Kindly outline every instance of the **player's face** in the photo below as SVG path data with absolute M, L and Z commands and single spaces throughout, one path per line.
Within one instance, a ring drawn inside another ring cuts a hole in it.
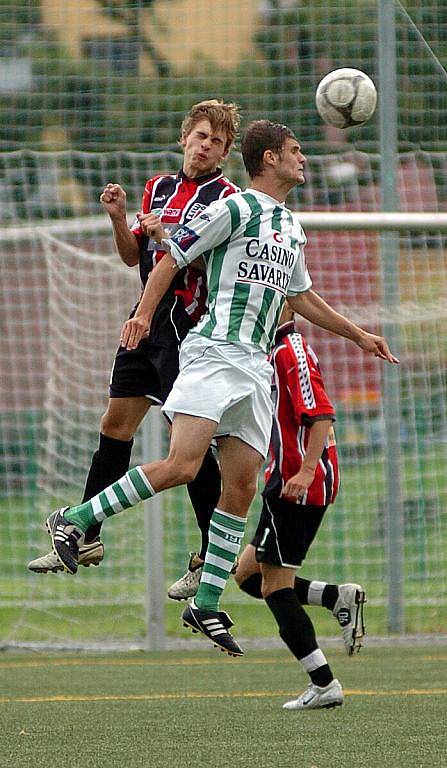
M 189 134 L 181 137 L 181 143 L 184 150 L 184 160 L 183 167 L 186 175 L 192 178 L 212 173 L 219 166 L 229 152 L 226 150 L 227 136 L 224 130 L 213 130 L 207 118 L 197 122 Z
M 279 161 L 276 167 L 278 175 L 281 180 L 289 182 L 293 184 L 303 184 L 305 180 L 304 173 L 305 156 L 302 154 L 300 145 L 296 139 L 287 137 L 279 156 Z

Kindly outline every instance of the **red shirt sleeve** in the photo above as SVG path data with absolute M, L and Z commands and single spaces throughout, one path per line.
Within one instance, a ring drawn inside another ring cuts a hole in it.
M 286 349 L 288 354 L 281 357 L 281 365 L 288 366 L 287 371 L 283 370 L 286 378 L 292 406 L 293 406 L 298 424 L 304 424 L 321 417 L 326 416 L 335 420 L 335 410 L 326 392 L 318 360 L 312 348 L 308 346 L 304 338 L 297 333 L 287 338 Z
M 149 179 L 146 183 L 142 198 L 140 213 L 149 213 L 151 209 L 152 193 L 153 187 L 153 183 L 155 179 Z M 139 245 L 143 236 L 143 233 L 141 228 L 140 223 L 136 216 L 130 228 L 137 240 Z

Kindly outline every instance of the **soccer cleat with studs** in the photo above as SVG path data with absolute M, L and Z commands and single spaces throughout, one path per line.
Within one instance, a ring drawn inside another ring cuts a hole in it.
M 204 560 L 196 553 L 190 553 L 190 558 L 187 571 L 184 575 L 170 586 L 167 593 L 169 598 L 178 601 L 190 599 L 196 595 L 200 582 Z M 233 575 L 236 571 L 238 560 L 237 557 L 231 572 Z
M 51 537 L 54 551 L 64 570 L 71 574 L 75 574 L 78 570 L 79 552 L 79 545 L 85 533 L 64 517 L 64 513 L 70 507 L 63 507 L 56 510 L 47 518 L 46 525 L 48 531 Z
M 195 596 L 199 586 L 204 560 L 201 559 L 197 553 L 191 553 L 187 570 L 184 575 L 169 587 L 168 592 L 168 597 L 174 600 L 185 600 Z
M 233 637 L 228 630 L 234 625 L 227 613 L 222 611 L 209 610 L 201 609 L 195 606 L 194 601 L 191 602 L 182 613 L 183 626 L 191 629 L 193 633 L 201 633 L 211 640 L 214 646 L 234 657 L 241 656 L 245 653 Z
M 337 679 L 333 679 L 327 686 L 321 687 L 314 684 L 310 683 L 304 692 L 296 700 L 292 700 L 283 704 L 283 708 L 288 710 L 325 709 L 333 708 L 342 705 L 344 700 L 344 695 L 341 685 Z
M 344 646 L 349 656 L 359 652 L 362 645 L 362 640 L 366 631 L 364 621 L 364 605 L 366 601 L 366 597 L 365 592 L 361 586 L 357 584 L 343 584 L 339 586 L 339 595 L 332 612 L 334 616 L 337 620 L 341 628 Z
M 96 566 L 100 565 L 104 557 L 104 544 L 98 539 L 88 543 L 81 543 L 81 538 L 79 541 L 79 555 L 78 564 L 88 568 L 91 565 Z M 35 573 L 46 573 L 51 572 L 56 573 L 64 570 L 64 568 L 55 552 L 52 551 L 33 560 L 28 563 L 28 569 Z

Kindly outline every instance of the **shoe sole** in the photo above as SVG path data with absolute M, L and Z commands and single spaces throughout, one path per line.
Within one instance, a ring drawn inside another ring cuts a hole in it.
M 186 596 L 175 596 L 171 594 L 168 592 L 167 594 L 168 598 L 179 602 L 188 600 L 194 597 L 196 593 Z
M 299 708 L 299 707 L 294 708 L 282 707 L 289 711 L 315 711 L 319 709 L 333 709 L 342 706 L 344 702 L 342 701 L 336 701 L 325 704 L 323 704 L 317 707 L 303 707 Z
M 29 568 L 30 571 L 37 574 L 58 573 L 65 570 L 62 564 L 59 567 L 42 569 L 37 569 Z M 99 566 L 101 562 L 79 563 L 79 565 L 87 568 L 91 565 L 97 567 Z
M 367 601 L 365 591 L 361 590 L 356 590 L 355 600 L 356 606 L 354 623 L 352 631 L 352 646 L 349 656 L 359 652 L 362 646 L 362 642 L 361 641 L 367 631 L 364 622 L 364 605 Z
M 242 653 L 237 653 L 229 651 L 228 649 L 221 645 L 215 640 L 210 638 L 203 632 L 196 627 L 191 624 L 184 619 L 183 620 L 183 626 L 190 629 L 193 634 L 201 634 L 205 638 L 211 642 L 212 642 L 214 646 L 230 656 L 235 657 L 239 657 L 245 655 Z
M 331 709 L 342 706 L 343 702 L 341 701 L 336 701 L 338 702 L 334 702 L 323 705 L 320 707 L 318 708 L 323 709 Z

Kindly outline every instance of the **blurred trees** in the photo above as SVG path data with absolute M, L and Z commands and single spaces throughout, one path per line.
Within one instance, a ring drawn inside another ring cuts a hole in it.
M 349 65 L 366 70 L 377 83 L 377 0 L 345 0 L 342 6 L 334 1 L 316 0 L 312 3 L 286 0 L 265 0 L 259 3 L 259 24 L 253 32 L 253 56 L 230 71 L 198 58 L 194 70 L 172 74 L 169 63 L 160 56 L 153 42 L 143 36 L 138 24 L 138 8 L 151 11 L 155 0 L 96 0 L 106 15 L 126 25 L 129 45 L 149 56 L 157 74 L 153 77 L 140 77 L 125 71 L 116 71 L 107 57 L 74 59 L 53 33 L 42 25 L 39 0 L 0 0 L 1 29 L 0 68 L 7 62 L 17 62 L 17 71 L 27 63 L 31 73 L 29 86 L 0 83 L 0 107 L 2 114 L 0 148 L 6 150 L 42 147 L 42 130 L 49 125 L 60 124 L 67 132 L 73 149 L 104 150 L 126 147 L 130 149 L 143 150 L 176 146 L 179 122 L 191 104 L 204 98 L 219 97 L 238 101 L 246 119 L 264 116 L 289 124 L 299 136 L 308 151 L 329 151 L 314 104 L 315 88 L 320 78 L 332 68 Z M 399 87 L 399 139 L 402 148 L 417 145 L 428 149 L 447 147 L 447 91 L 445 84 L 428 51 L 397 7 Z M 447 60 L 447 9 L 441 2 L 421 5 L 420 0 L 408 0 L 408 13 L 430 43 L 441 63 Z M 377 118 L 358 131 L 344 133 L 343 138 L 354 141 L 358 149 L 377 150 L 378 140 Z

